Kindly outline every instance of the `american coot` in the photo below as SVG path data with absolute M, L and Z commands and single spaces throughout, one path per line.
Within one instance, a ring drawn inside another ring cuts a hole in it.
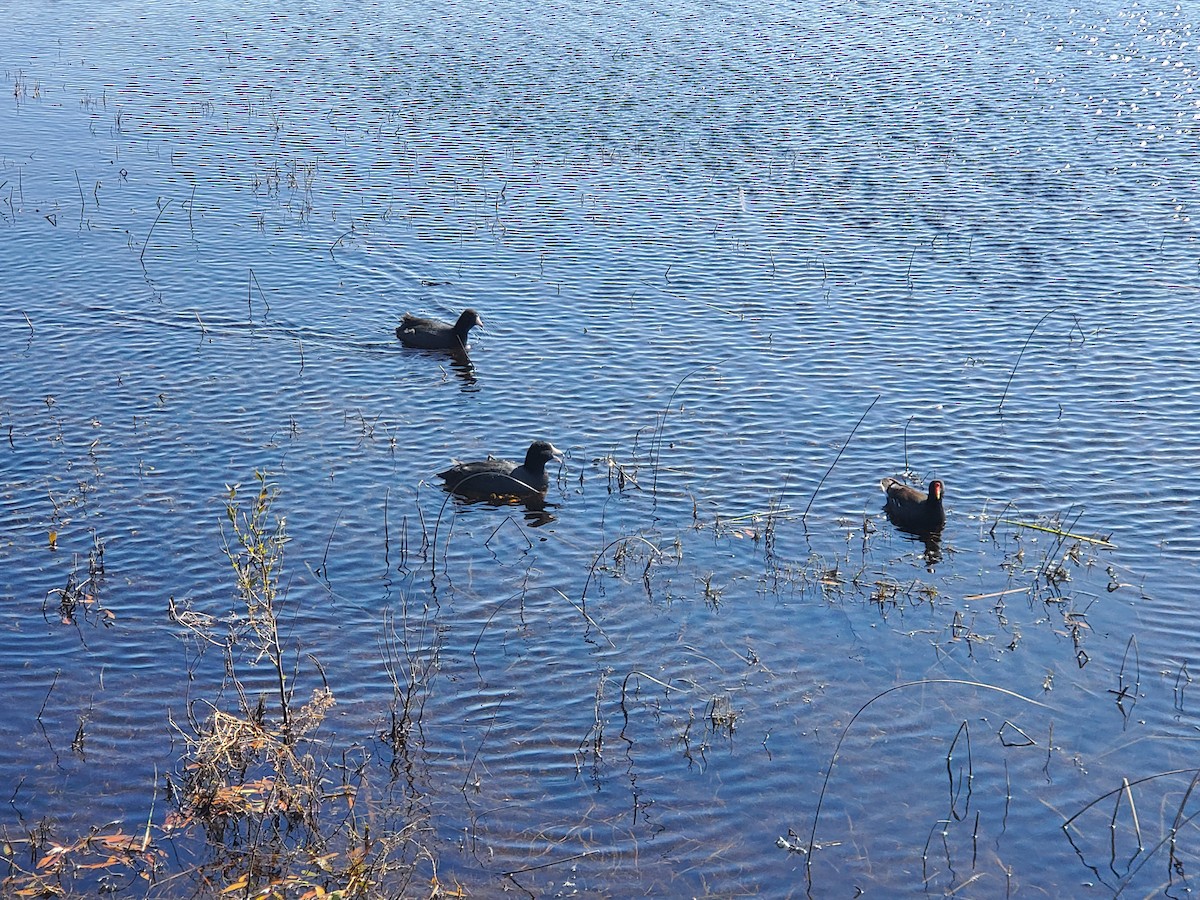
M 921 535 L 937 533 L 944 528 L 946 519 L 943 503 L 944 484 L 938 479 L 930 482 L 928 495 L 893 478 L 884 478 L 881 482 L 881 487 L 886 494 L 885 511 L 894 525 L 908 532 Z
M 402 323 L 396 330 L 397 337 L 405 346 L 420 349 L 432 349 L 453 350 L 466 348 L 468 333 L 472 327 L 483 325 L 482 319 L 474 309 L 465 309 L 454 325 L 434 319 L 427 319 L 405 314 Z
M 549 481 L 545 468 L 550 459 L 561 458 L 561 452 L 547 441 L 537 440 L 530 445 L 523 464 L 519 466 L 509 460 L 493 459 L 471 462 L 457 462 L 447 470 L 437 474 L 446 482 L 446 488 L 462 496 L 474 499 L 522 499 L 543 493 L 548 489 Z

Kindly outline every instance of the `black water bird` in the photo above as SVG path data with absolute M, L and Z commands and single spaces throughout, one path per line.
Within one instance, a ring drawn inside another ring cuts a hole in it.
M 931 535 L 941 532 L 945 525 L 946 517 L 943 502 L 944 486 L 941 480 L 930 481 L 928 495 L 891 477 L 882 479 L 881 487 L 887 496 L 884 509 L 890 521 L 900 529 L 918 535 Z
M 396 328 L 396 336 L 405 346 L 419 349 L 442 350 L 461 350 L 466 348 L 469 330 L 476 326 L 483 327 L 483 321 L 474 309 L 465 309 L 454 325 L 439 320 L 417 317 L 405 313 L 401 325 Z
M 469 499 L 524 499 L 545 493 L 549 486 L 549 479 L 545 470 L 548 462 L 561 458 L 562 453 L 549 442 L 537 439 L 530 445 L 523 464 L 519 465 L 508 460 L 496 459 L 468 462 L 456 462 L 448 469 L 437 474 L 445 481 L 446 489 Z

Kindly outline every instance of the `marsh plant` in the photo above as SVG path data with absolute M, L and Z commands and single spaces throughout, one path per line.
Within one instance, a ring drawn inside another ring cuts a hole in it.
M 372 756 L 363 747 L 337 748 L 320 737 L 322 723 L 337 701 L 316 660 L 309 656 L 318 683 L 299 694 L 301 648 L 281 637 L 281 622 L 295 611 L 283 584 L 285 549 L 288 543 L 285 518 L 273 512 L 280 491 L 258 472 L 256 490 L 245 499 L 238 485 L 227 489 L 225 553 L 235 574 L 237 609 L 223 620 L 172 607 L 172 616 L 205 646 L 222 647 L 225 676 L 216 701 L 200 700 L 189 704 L 186 725 L 177 725 L 187 747 L 179 770 L 167 785 L 174 807 L 165 830 L 178 839 L 202 836 L 211 859 L 193 869 L 193 881 L 200 894 L 216 889 L 241 896 L 268 897 L 371 896 L 386 883 L 391 891 L 411 877 L 417 846 L 411 841 L 417 824 L 411 819 L 394 824 L 392 811 L 375 808 L 368 776 Z M 216 637 L 220 623 L 228 626 L 222 639 Z
M 280 491 L 258 472 L 256 490 L 246 498 L 238 485 L 227 489 L 224 552 L 234 572 L 234 607 L 223 614 L 193 609 L 191 603 L 169 600 L 168 615 L 192 649 L 191 676 L 195 679 L 201 655 L 219 648 L 223 673 L 210 697 L 188 697 L 186 721 L 169 720 L 184 745 L 176 770 L 165 778 L 165 795 L 170 805 L 161 823 L 153 801 L 148 816 L 130 829 L 117 822 L 90 827 L 87 833 L 64 839 L 49 820 L 33 824 L 21 834 L 0 834 L 0 897 L 90 897 L 99 895 L 291 898 L 404 896 L 463 897 L 462 889 L 438 883 L 436 857 L 417 841 L 428 819 L 402 787 L 396 791 L 397 758 L 420 711 L 408 682 L 392 678 L 396 692 L 388 765 L 378 765 L 368 745 L 340 745 L 320 734 L 324 720 L 337 701 L 317 659 L 284 636 L 296 607 L 285 589 L 286 520 L 274 512 Z M 86 609 L 104 573 L 103 544 L 95 537 L 86 580 L 72 574 L 66 588 L 51 592 L 65 624 L 75 624 L 75 609 Z M 396 670 L 396 649 L 390 646 L 384 661 Z M 81 720 L 76 749 L 81 752 L 84 725 Z M 302 695 L 296 686 L 308 679 Z

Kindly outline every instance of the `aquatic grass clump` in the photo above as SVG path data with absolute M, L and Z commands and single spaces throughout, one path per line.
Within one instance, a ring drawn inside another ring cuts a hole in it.
M 279 714 L 285 736 L 289 735 L 291 727 L 291 690 L 288 686 L 278 626 L 283 600 L 279 588 L 279 575 L 287 542 L 285 518 L 275 517 L 273 526 L 270 521 L 272 507 L 278 496 L 278 489 L 267 484 L 265 472 L 257 472 L 259 489 L 249 512 L 241 510 L 238 501 L 238 485 L 228 487 L 226 515 L 237 544 L 236 552 L 226 541 L 225 552 L 235 572 L 239 597 L 245 605 L 249 636 L 259 658 L 268 657 L 275 676 Z
M 168 822 L 174 829 L 195 820 L 204 826 L 214 840 L 229 847 L 252 840 L 251 832 L 269 820 L 277 826 L 319 828 L 322 792 L 319 779 L 312 778 L 313 759 L 301 754 L 302 742 L 269 725 L 263 698 L 249 716 L 233 714 L 215 708 L 193 734 L 185 735 L 188 747 L 180 813 Z M 329 689 L 318 689 L 300 712 L 300 722 L 292 735 L 299 737 L 316 730 L 335 701 Z
M 97 621 L 107 626 L 113 623 L 116 615 L 102 604 L 101 595 L 105 573 L 103 541 L 93 531 L 92 546 L 88 552 L 88 570 L 86 578 L 80 578 L 79 557 L 75 556 L 72 570 L 68 575 L 65 585 L 61 588 L 54 588 L 48 591 L 42 607 L 43 618 L 49 621 L 48 611 L 53 604 L 60 624 L 79 626 L 78 619 L 81 612 L 85 618 L 95 615 Z M 58 549 L 58 531 L 50 531 L 50 549 Z
M 233 699 L 231 705 L 202 699 L 189 704 L 187 726 L 175 725 L 187 746 L 178 772 L 166 785 L 175 808 L 164 824 L 164 832 L 178 843 L 203 835 L 198 849 L 206 860 L 187 872 L 200 892 L 216 889 L 241 896 L 372 896 L 411 880 L 418 855 L 430 856 L 412 840 L 421 820 L 398 809 L 378 809 L 368 775 L 373 757 L 361 746 L 338 748 L 319 736 L 322 723 L 337 701 L 317 661 L 309 655 L 321 678 L 301 705 L 296 695 L 301 649 L 282 638 L 281 620 L 290 607 L 283 585 L 285 547 L 289 541 L 285 519 L 273 511 L 280 491 L 259 471 L 257 489 L 244 505 L 239 486 L 229 486 L 226 504 L 227 538 L 224 550 L 234 572 L 238 609 L 225 619 L 204 615 L 171 603 L 171 618 L 201 640 L 199 647 L 220 646 L 224 655 L 224 678 L 216 695 Z M 258 691 L 240 673 L 244 668 L 266 663 L 267 677 Z

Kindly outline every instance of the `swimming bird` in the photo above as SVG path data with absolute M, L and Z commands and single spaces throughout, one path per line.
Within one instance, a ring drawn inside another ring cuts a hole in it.
M 930 481 L 928 495 L 891 477 L 882 479 L 881 488 L 886 493 L 885 512 L 894 525 L 911 533 L 922 535 L 940 532 L 945 526 L 946 518 L 943 503 L 944 484 L 941 480 Z
M 405 314 L 402 323 L 396 330 L 397 337 L 405 346 L 420 349 L 437 349 L 460 350 L 466 348 L 468 333 L 472 327 L 484 325 L 476 310 L 467 309 L 462 312 L 454 326 L 440 320 L 423 318 Z
M 518 465 L 508 460 L 496 459 L 468 462 L 456 462 L 450 468 L 437 474 L 446 482 L 445 488 L 470 499 L 522 499 L 543 493 L 549 488 L 549 479 L 545 470 L 546 464 L 553 459 L 560 458 L 563 454 L 548 441 L 536 440 L 530 445 L 523 464 Z

